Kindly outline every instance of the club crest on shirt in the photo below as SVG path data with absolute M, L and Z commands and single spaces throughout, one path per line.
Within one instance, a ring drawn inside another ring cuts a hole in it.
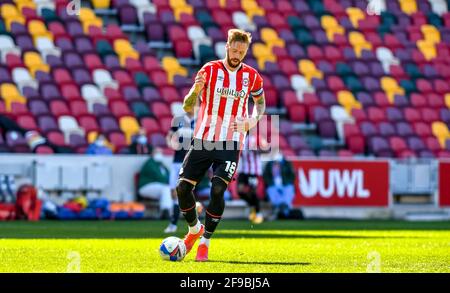
M 244 78 L 242 84 L 244 87 L 248 86 L 249 82 L 249 79 L 248 78 Z

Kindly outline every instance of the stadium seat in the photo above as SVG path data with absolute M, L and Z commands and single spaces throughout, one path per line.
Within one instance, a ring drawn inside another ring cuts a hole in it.
M 381 78 L 381 86 L 388 98 L 390 103 L 393 103 L 395 94 L 396 95 L 403 95 L 405 94 L 405 90 L 398 85 L 397 81 L 390 77 L 386 76 Z
M 179 63 L 177 59 L 173 57 L 164 57 L 162 60 L 162 66 L 167 73 L 168 79 L 168 81 L 172 84 L 173 84 L 174 76 L 176 75 L 187 76 L 188 73 L 186 68 L 182 67 Z
M 353 109 L 361 109 L 362 107 L 360 103 L 361 102 L 358 102 L 350 91 L 342 90 L 337 93 L 337 98 L 339 102 L 344 108 L 347 112 L 347 113 L 351 113 Z
M 28 68 L 30 72 L 33 77 L 35 76 L 36 71 L 43 71 L 48 73 L 50 70 L 49 66 L 42 61 L 41 57 L 38 53 L 34 52 L 26 52 L 24 55 L 24 62 L 25 64 Z
M 117 54 L 119 57 L 120 64 L 123 66 L 124 65 L 127 58 L 139 59 L 139 55 L 138 53 L 131 45 L 127 40 L 121 39 L 116 39 L 114 42 L 114 50 Z
M 334 39 L 335 34 L 344 34 L 345 32 L 344 28 L 340 25 L 339 24 L 334 16 L 329 15 L 325 15 L 321 17 L 321 23 L 322 27 L 325 31 L 328 39 L 331 43 Z
M 14 103 L 19 103 L 24 104 L 26 103 L 26 99 L 21 95 L 17 89 L 14 84 L 5 83 L 0 85 L 0 95 L 3 99 L 5 103 L 5 107 L 7 112 L 11 112 L 11 104 Z
M 280 39 L 276 31 L 270 28 L 262 28 L 260 32 L 261 36 L 261 39 L 265 42 L 269 49 L 270 50 L 271 50 L 276 46 L 281 47 L 285 47 L 285 43 L 284 40 Z
M 357 57 L 361 57 L 363 49 L 364 50 L 372 50 L 372 44 L 368 42 L 365 38 L 363 34 L 362 34 L 358 32 L 354 31 L 349 33 L 349 41 L 353 48 Z
M 323 73 L 319 70 L 317 69 L 315 65 L 311 60 L 303 59 L 304 60 L 300 60 L 298 64 L 299 68 L 299 72 L 303 74 L 309 83 L 311 83 L 312 78 L 324 79 L 323 78 Z
M 358 25 L 360 20 L 365 18 L 365 16 L 361 9 L 360 9 L 357 7 L 348 7 L 346 10 L 346 12 L 353 26 L 353 27 L 358 28 Z
M 446 124 L 442 122 L 438 121 L 432 123 L 432 130 L 433 134 L 438 140 L 442 148 L 445 148 L 445 144 L 447 139 L 450 139 L 450 132 Z
M 276 57 L 268 46 L 261 43 L 254 43 L 252 46 L 252 50 L 253 56 L 257 59 L 258 63 L 258 67 L 263 70 L 265 67 L 265 63 L 268 62 L 277 62 Z
M 401 10 L 405 13 L 409 15 L 413 14 L 413 13 L 417 12 L 417 5 L 416 0 L 399 0 Z
M 84 131 L 78 124 L 76 120 L 76 119 L 71 116 L 60 116 L 58 120 L 59 129 L 64 133 L 65 141 L 65 142 L 69 142 L 69 137 L 70 135 L 75 133 L 84 136 L 85 132 Z

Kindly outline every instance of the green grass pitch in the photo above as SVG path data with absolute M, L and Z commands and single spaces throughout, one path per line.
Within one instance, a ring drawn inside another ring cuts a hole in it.
M 212 239 L 210 249 L 210 263 L 196 263 L 194 260 L 196 248 L 181 262 L 162 261 L 157 250 L 163 238 L 167 237 L 162 231 L 168 222 L 162 221 L 87 221 L 63 222 L 59 221 L 23 222 L 0 222 L 0 272 L 66 272 L 70 271 L 91 272 L 270 272 L 367 272 L 375 271 L 388 272 L 450 272 L 450 222 L 355 221 L 289 221 L 267 222 L 255 227 L 246 221 L 223 220 Z M 176 236 L 182 237 L 186 230 L 183 222 Z

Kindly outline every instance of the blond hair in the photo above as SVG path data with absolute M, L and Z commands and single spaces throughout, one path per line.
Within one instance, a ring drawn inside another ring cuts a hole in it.
M 230 29 L 228 32 L 228 38 L 227 43 L 230 44 L 233 42 L 241 42 L 245 43 L 249 45 L 251 42 L 252 36 L 251 38 L 251 33 L 245 31 L 240 29 Z

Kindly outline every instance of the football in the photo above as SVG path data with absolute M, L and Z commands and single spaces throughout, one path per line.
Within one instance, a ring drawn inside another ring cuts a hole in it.
M 186 253 L 186 247 L 182 239 L 172 236 L 164 239 L 161 244 L 160 247 L 159 251 L 161 256 L 163 260 L 178 261 L 180 261 L 185 257 Z

